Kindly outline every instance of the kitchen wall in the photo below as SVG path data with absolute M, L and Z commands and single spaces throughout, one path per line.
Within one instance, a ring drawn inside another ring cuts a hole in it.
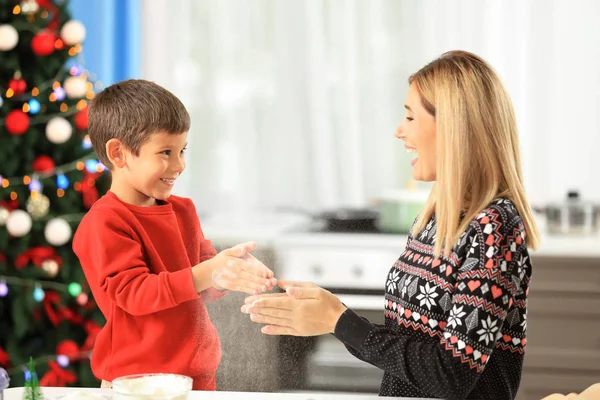
M 184 99 L 193 117 L 189 170 L 177 187 L 178 193 L 194 197 L 202 213 L 262 210 L 287 205 L 315 208 L 363 204 L 386 188 L 403 186 L 410 174 L 409 159 L 392 133 L 402 118 L 407 76 L 444 51 L 459 48 L 475 51 L 490 61 L 500 74 L 513 98 L 520 126 L 526 184 L 531 200 L 539 205 L 563 197 L 568 189 L 579 189 L 585 197 L 600 200 L 600 185 L 592 184 L 600 171 L 594 153 L 600 144 L 598 108 L 600 83 L 597 72 L 600 68 L 600 25 L 596 24 L 600 6 L 595 0 L 566 1 L 421 0 L 325 1 L 316 2 L 260 0 L 249 2 L 202 0 L 156 1 L 142 3 L 144 20 L 142 75 L 167 86 Z
M 391 15 L 400 15 L 400 5 L 396 3 L 276 1 L 195 1 L 180 0 L 175 8 L 165 1 L 152 2 L 152 7 L 144 7 L 145 35 L 149 45 L 144 47 L 143 75 L 167 86 L 183 98 L 193 117 L 188 180 L 177 188 L 195 198 L 203 211 L 225 211 L 292 206 L 308 208 L 364 204 L 369 197 L 380 195 L 382 188 L 400 185 L 408 174 L 408 160 L 400 143 L 392 135 L 402 116 L 407 74 L 401 71 L 404 55 L 393 51 L 401 28 Z

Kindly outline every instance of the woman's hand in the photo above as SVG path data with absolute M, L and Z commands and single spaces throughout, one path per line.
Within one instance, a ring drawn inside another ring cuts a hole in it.
M 579 394 L 575 393 L 571 393 L 567 395 L 557 394 L 553 394 L 541 400 L 593 400 L 600 399 L 600 382 L 592 385 Z
M 541 399 L 544 400 L 575 400 L 578 398 L 578 394 L 574 393 L 573 393 L 566 395 L 556 393 Z
M 242 312 L 250 315 L 252 321 L 266 325 L 261 330 L 264 334 L 273 335 L 315 336 L 334 332 L 336 324 L 346 308 L 334 294 L 311 283 L 304 283 L 285 281 L 280 281 L 279 286 L 287 291 L 284 293 L 266 294 L 248 297 L 242 307 Z

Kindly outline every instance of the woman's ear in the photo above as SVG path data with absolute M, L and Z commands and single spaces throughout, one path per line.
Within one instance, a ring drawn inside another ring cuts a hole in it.
M 123 144 L 117 139 L 113 138 L 108 141 L 105 148 L 106 150 L 107 156 L 112 165 L 116 168 L 121 168 L 126 165 L 125 154 L 125 150 Z

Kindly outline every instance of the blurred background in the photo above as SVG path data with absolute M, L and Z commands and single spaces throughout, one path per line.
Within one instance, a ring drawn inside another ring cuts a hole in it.
M 339 294 L 346 303 L 374 321 L 384 319 L 381 307 L 386 273 L 402 251 L 408 230 L 430 186 L 411 181 L 411 157 L 393 134 L 403 117 L 408 76 L 447 50 L 462 49 L 478 53 L 495 67 L 512 97 L 518 119 L 526 188 L 543 232 L 542 248 L 535 253 L 528 319 L 528 349 L 519 399 L 538 399 L 549 393 L 579 391 L 600 379 L 600 189 L 597 150 L 600 145 L 600 24 L 600 4 L 593 0 L 502 0 L 247 0 L 0 0 L 0 366 L 8 369 L 15 384 L 21 382 L 30 356 L 35 358 L 46 385 L 97 386 L 89 370 L 89 352 L 102 321 L 70 246 L 72 233 L 90 204 L 108 188 L 108 177 L 90 149 L 87 127 L 87 103 L 101 88 L 127 78 L 145 78 L 167 87 L 185 103 L 192 117 L 187 170 L 177 182 L 175 193 L 193 198 L 206 235 L 219 250 L 248 239 L 259 243 L 258 257 L 273 267 L 279 278 L 313 281 Z M 265 337 L 238 310 L 244 296 L 232 295 L 210 307 L 223 343 L 223 360 L 218 377 L 220 390 L 377 392 L 382 372 L 352 357 L 332 338 L 302 339 Z

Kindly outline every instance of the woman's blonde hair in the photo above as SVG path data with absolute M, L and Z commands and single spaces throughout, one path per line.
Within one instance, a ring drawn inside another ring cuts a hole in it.
M 533 215 L 525 195 L 521 167 L 519 144 L 516 120 L 512 103 L 508 94 L 497 75 L 490 65 L 476 55 L 465 51 L 449 51 L 430 63 L 409 78 L 409 83 L 417 89 L 423 106 L 435 118 L 437 147 L 436 180 L 428 200 L 413 228 L 413 236 L 422 231 L 430 218 L 435 214 L 437 229 L 435 251 L 435 256 L 449 253 L 471 221 L 496 198 L 505 197 L 511 200 L 516 207 L 524 223 L 528 246 L 534 249 L 538 247 L 540 239 Z

